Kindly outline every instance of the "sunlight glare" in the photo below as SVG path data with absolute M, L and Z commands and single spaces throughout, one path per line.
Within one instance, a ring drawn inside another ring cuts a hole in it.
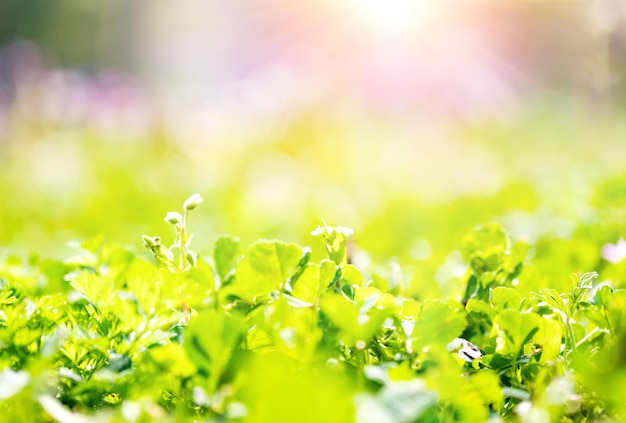
M 360 21 L 362 21 L 375 29 L 386 32 L 406 32 L 414 27 L 423 11 L 424 4 L 432 0 L 353 0 Z

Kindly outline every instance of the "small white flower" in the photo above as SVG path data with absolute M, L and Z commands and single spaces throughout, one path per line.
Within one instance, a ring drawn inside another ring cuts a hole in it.
M 338 226 L 334 227 L 326 225 L 321 225 L 315 228 L 311 233 L 312 236 L 330 236 L 334 234 L 338 234 L 343 235 L 345 238 L 354 234 L 354 229 L 342 226 Z
M 327 226 L 317 226 L 310 234 L 313 236 L 321 236 L 325 234 Z
M 470 363 L 474 360 L 482 357 L 483 355 L 479 348 L 470 342 L 462 338 L 456 338 L 447 345 L 447 349 L 452 352 L 457 352 L 459 357 L 465 361 Z
M 337 232 L 345 236 L 346 237 L 350 236 L 354 234 L 354 230 L 351 228 L 346 227 L 342 226 L 338 226 L 334 228 Z

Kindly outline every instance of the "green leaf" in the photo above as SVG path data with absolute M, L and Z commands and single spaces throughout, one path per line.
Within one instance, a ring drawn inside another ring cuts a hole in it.
M 263 423 L 284 422 L 311 423 L 342 423 L 355 421 L 354 399 L 355 383 L 342 372 L 333 371 L 324 365 L 313 365 L 298 367 L 286 355 L 275 353 L 254 356 L 246 371 L 246 382 L 237 396 L 245 402 L 248 416 L 243 421 Z
M 530 398 L 530 394 L 526 391 L 518 388 L 510 387 L 503 387 L 502 390 L 502 395 L 506 397 L 515 398 L 521 400 L 529 400 Z
M 195 366 L 208 372 L 211 377 L 218 378 L 223 372 L 234 350 L 241 341 L 246 329 L 242 318 L 237 315 L 228 315 L 220 310 L 211 310 L 200 313 L 192 322 L 185 331 L 183 345 L 190 360 Z
M 354 345 L 359 339 L 357 334 L 358 330 L 358 319 L 359 311 L 356 305 L 344 297 L 333 292 L 327 292 L 320 299 L 320 308 L 324 313 L 335 325 L 341 329 L 348 345 Z
M 325 261 L 318 265 L 312 264 L 307 265 L 302 273 L 292 287 L 292 295 L 297 298 L 310 303 L 314 303 L 321 293 L 325 290 L 335 277 L 337 271 L 337 267 L 334 262 L 329 261 Z
M 508 250 L 509 242 L 507 236 L 500 224 L 493 223 L 488 223 L 477 227 L 463 239 L 461 251 L 465 260 L 469 262 L 473 270 L 477 273 L 481 273 L 498 269 L 504 261 L 504 257 Z
M 515 309 L 519 309 L 522 299 L 521 295 L 514 289 L 506 287 L 497 287 L 492 289 L 490 293 L 490 303 L 496 310 L 501 309 L 505 309 L 510 308 Z
M 399 314 L 401 318 L 412 320 L 416 320 L 421 310 L 421 305 L 418 301 L 411 299 L 404 299 L 402 302 L 402 308 Z
M 579 277 L 577 276 L 578 281 L 577 282 L 577 287 L 580 288 L 592 289 L 594 284 L 598 277 L 598 273 L 594 271 L 590 272 L 587 272 L 582 275 Z
M 608 300 L 606 308 L 607 317 L 609 328 L 612 334 L 617 335 L 623 335 L 623 332 L 626 319 L 626 291 L 621 289 L 619 290 L 615 290 Z
M 363 281 L 364 279 L 362 274 L 359 269 L 352 265 L 345 265 L 341 267 L 341 274 L 342 284 L 346 284 L 352 286 L 354 285 L 361 286 L 363 285 Z
M 554 289 L 549 288 L 545 288 L 537 292 L 532 292 L 531 295 L 538 300 L 545 302 L 556 310 L 567 312 L 567 308 L 559 292 Z
M 197 368 L 192 363 L 185 351 L 188 347 L 175 343 L 171 343 L 164 345 L 160 345 L 148 351 L 149 358 L 157 364 L 162 369 L 174 375 L 179 375 L 185 377 L 189 377 L 197 373 Z
M 0 305 L 10 305 L 15 303 L 19 301 L 19 292 L 14 288 L 9 286 L 0 279 Z
M 466 310 L 471 316 L 477 320 L 484 320 L 490 323 L 492 322 L 495 312 L 491 306 L 483 301 L 478 300 L 474 299 L 469 299 L 466 305 Z
M 605 307 L 609 304 L 611 296 L 613 295 L 613 289 L 610 285 L 605 285 L 600 287 L 596 292 L 593 302 L 600 307 Z
M 288 305 L 295 308 L 307 308 L 312 307 L 315 305 L 314 304 L 288 294 L 283 294 L 284 299 L 286 300 Z
M 282 289 L 285 284 L 296 268 L 302 255 L 302 249 L 295 244 L 289 244 L 276 241 L 264 241 L 255 242 L 247 251 L 237 266 L 236 277 L 230 288 L 232 293 L 250 302 L 255 302 L 257 298 L 265 296 L 274 291 Z
M 448 304 L 438 301 L 429 301 L 424 303 L 413 330 L 412 339 L 412 347 L 413 351 L 419 351 L 428 346 L 436 344 L 444 346 L 460 335 L 467 325 L 465 312 L 453 309 Z
M 542 316 L 539 322 L 539 330 L 534 338 L 534 342 L 541 347 L 541 354 L 540 363 L 544 363 L 555 360 L 560 353 L 562 342 L 562 327 L 561 323 L 553 318 L 545 316 Z
M 208 288 L 210 292 L 214 292 L 216 288 L 215 281 L 212 268 L 198 255 L 195 266 L 185 273 L 185 277 L 194 281 Z
M 520 354 L 525 343 L 529 342 L 532 337 L 539 329 L 541 322 L 541 317 L 534 313 L 523 313 L 519 311 L 510 309 L 504 309 L 494 319 L 492 328 L 490 338 L 495 338 L 496 352 L 503 355 L 511 355 L 516 356 Z
M 217 273 L 223 283 L 226 280 L 227 276 L 234 267 L 238 256 L 240 243 L 238 238 L 223 236 L 218 239 L 215 243 L 214 254 L 214 259 Z
M 70 285 L 77 291 L 84 295 L 91 303 L 96 304 L 100 307 L 110 306 L 115 300 L 117 296 L 114 284 L 109 280 L 103 277 L 87 271 L 84 271 L 71 277 Z
M 344 296 L 333 292 L 326 292 L 320 299 L 320 308 L 333 323 L 336 326 L 340 328 L 342 341 L 350 346 L 354 346 L 360 341 L 367 343 L 382 326 L 383 322 L 389 317 L 393 316 L 393 309 L 384 307 L 380 307 L 374 306 L 378 298 L 375 296 L 370 297 L 374 300 L 370 303 L 359 304 L 351 301 Z
M 503 393 L 501 389 L 498 375 L 492 371 L 484 370 L 472 375 L 470 379 L 475 392 L 477 392 L 481 399 L 483 404 L 487 406 L 493 405 L 497 408 L 501 407 L 503 400 Z

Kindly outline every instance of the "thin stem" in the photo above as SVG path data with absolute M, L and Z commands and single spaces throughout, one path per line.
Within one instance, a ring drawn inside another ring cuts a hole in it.
M 576 341 L 573 330 L 569 321 L 570 320 L 570 316 L 566 316 L 565 326 L 567 331 L 571 346 L 572 349 L 571 352 L 576 353 L 577 345 L 576 346 Z
M 606 307 L 603 308 L 604 314 L 603 312 L 609 330 L 611 335 L 614 336 L 615 336 L 615 334 L 612 328 L 612 326 L 610 322 L 606 308 Z
M 358 364 L 362 369 L 366 364 L 366 352 L 364 347 L 363 349 L 357 348 L 356 355 L 356 359 Z
M 185 264 L 186 260 L 186 224 L 188 209 L 184 208 L 181 226 L 179 236 L 179 267 L 181 272 L 184 271 Z
M 358 367 L 357 376 L 358 374 L 358 381 L 361 386 L 363 386 L 365 377 L 364 376 L 364 368 L 367 363 L 366 358 L 366 348 L 362 348 L 362 349 L 357 347 L 356 350 L 356 359 Z M 362 342 L 364 341 L 359 341 Z

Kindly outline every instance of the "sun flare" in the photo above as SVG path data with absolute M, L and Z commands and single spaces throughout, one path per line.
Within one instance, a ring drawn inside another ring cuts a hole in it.
M 417 23 L 425 7 L 424 3 L 430 2 L 432 0 L 352 0 L 360 21 L 376 29 L 387 32 L 404 32 L 412 29 Z

